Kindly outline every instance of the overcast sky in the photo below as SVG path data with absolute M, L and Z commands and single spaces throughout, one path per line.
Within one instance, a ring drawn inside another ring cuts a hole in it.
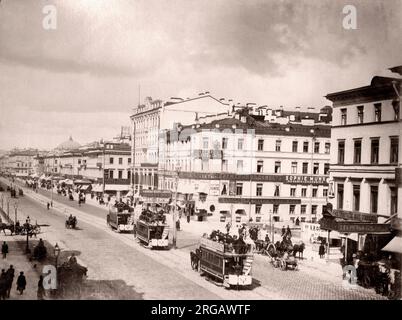
M 118 133 L 121 125 L 128 125 L 132 107 L 138 103 L 138 86 L 141 85 L 141 101 L 146 96 L 163 99 L 171 97 L 193 97 L 204 91 L 210 91 L 217 99 L 222 97 L 243 103 L 251 102 L 277 107 L 294 108 L 295 106 L 320 108 L 330 102 L 322 98 L 328 93 L 369 84 L 373 75 L 393 76 L 386 68 L 402 64 L 402 0 L 360 1 L 311 0 L 307 1 L 199 0 L 143 0 L 0 0 L 0 149 L 19 147 L 53 148 L 70 135 L 80 143 L 112 137 Z M 351 3 L 357 7 L 357 30 L 345 30 L 342 26 L 343 6 Z M 53 3 L 57 9 L 57 30 L 46 30 L 42 27 L 43 7 Z

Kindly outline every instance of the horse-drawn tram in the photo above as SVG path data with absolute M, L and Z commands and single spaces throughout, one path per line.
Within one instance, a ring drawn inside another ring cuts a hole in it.
M 107 225 L 118 232 L 133 232 L 134 226 L 134 220 L 131 208 L 127 205 L 123 203 L 124 204 L 119 204 L 109 207 L 109 212 L 107 215 Z
M 143 210 L 141 214 L 136 222 L 136 236 L 140 243 L 144 244 L 150 248 L 159 248 L 161 249 L 168 248 L 169 244 L 168 235 L 169 237 L 169 227 L 166 223 L 166 218 L 162 212 L 157 213 L 147 210 Z
M 251 273 L 253 260 L 253 255 L 247 244 L 235 242 L 228 244 L 219 242 L 203 237 L 200 242 L 200 248 L 190 253 L 191 257 L 191 264 L 193 269 L 207 275 L 218 284 L 221 284 L 227 288 L 242 288 L 250 288 L 252 281 L 252 277 Z

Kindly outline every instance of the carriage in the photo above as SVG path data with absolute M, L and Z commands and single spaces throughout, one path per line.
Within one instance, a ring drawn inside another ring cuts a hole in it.
M 206 238 L 201 238 L 201 239 L 199 248 L 194 251 L 190 252 L 190 257 L 192 269 L 201 273 L 201 275 L 206 275 L 217 284 L 222 285 L 227 288 L 250 288 L 252 284 L 252 280 L 251 269 L 254 257 L 248 246 L 245 244 L 240 247 L 229 245 Z
M 118 233 L 123 232 L 133 232 L 134 228 L 134 220 L 132 212 L 132 208 L 128 206 L 121 206 L 117 205 L 109 208 L 109 212 L 106 219 L 107 221 L 107 225 L 118 232 Z
M 79 298 L 81 295 L 82 287 L 87 275 L 87 268 L 77 263 L 76 259 L 72 257 L 57 268 L 57 289 L 52 292 L 55 297 L 60 297 L 67 298 L 65 297 Z
M 77 220 L 75 216 L 73 217 L 69 217 L 65 222 L 65 228 L 68 229 L 76 229 L 77 225 Z
M 159 211 L 158 213 L 147 210 L 143 210 L 136 221 L 135 228 L 135 232 L 136 236 L 140 243 L 152 248 L 166 249 L 169 245 L 169 226 L 166 222 L 166 218 L 163 211 Z

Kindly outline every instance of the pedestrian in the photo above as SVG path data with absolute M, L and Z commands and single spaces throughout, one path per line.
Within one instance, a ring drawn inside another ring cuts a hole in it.
M 9 268 L 6 272 L 7 281 L 6 286 L 6 292 L 7 298 L 10 298 L 10 294 L 14 278 L 14 275 L 15 271 L 12 264 Z
M 17 291 L 19 291 L 20 295 L 22 295 L 24 290 L 25 290 L 26 286 L 26 279 L 24 275 L 24 272 L 21 271 L 19 277 L 17 279 Z
M 231 227 L 230 223 L 229 221 L 226 225 L 227 234 L 229 234 Z
M 51 203 L 47 202 L 47 210 L 51 209 L 50 208 L 50 204 Z
M 6 259 L 6 257 L 9 251 L 8 250 L 8 245 L 4 240 L 2 247 L 2 251 L 3 259 Z
M 319 247 L 319 255 L 321 259 L 324 258 L 325 252 L 325 247 L 323 242 L 322 241 Z
M 7 284 L 7 276 L 5 270 L 6 269 L 2 269 L 1 271 L 0 280 L 0 300 L 6 300 Z
M 44 300 L 44 296 L 46 295 L 45 289 L 43 285 L 43 277 L 41 274 L 38 282 L 37 297 L 38 300 Z
M 281 232 L 281 236 L 284 237 L 286 232 L 285 228 L 283 225 Z
M 290 228 L 288 224 L 287 228 L 286 233 L 289 237 L 290 238 L 292 234 Z

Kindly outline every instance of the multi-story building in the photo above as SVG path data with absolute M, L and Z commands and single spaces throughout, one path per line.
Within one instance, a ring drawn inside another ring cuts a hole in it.
M 18 177 L 26 177 L 34 173 L 34 168 L 33 166 L 34 162 L 34 158 L 37 154 L 39 150 L 31 149 L 23 149 L 25 150 L 14 149 L 8 154 L 7 163 L 8 172 L 12 175 Z
M 379 226 L 378 223 L 386 223 L 398 212 L 398 191 L 401 197 L 395 177 L 396 170 L 401 166 L 401 133 L 400 96 L 402 79 L 374 76 L 370 85 L 344 91 L 328 94 L 326 98 L 333 102 L 333 121 L 331 143 L 331 152 L 330 171 L 333 214 L 342 221 L 333 229 L 352 234 L 348 237 L 354 241 L 350 244 L 355 250 L 362 247 L 367 234 L 373 238 L 376 244 L 381 244 L 381 234 L 387 233 L 387 225 Z M 372 222 L 371 226 L 355 225 L 363 221 Z
M 133 190 L 137 193 L 140 189 L 155 189 L 158 185 L 159 138 L 159 135 L 165 130 L 169 130 L 173 127 L 175 123 L 190 124 L 194 122 L 198 117 L 202 117 L 219 113 L 228 113 L 229 109 L 228 105 L 214 98 L 208 94 L 202 94 L 196 98 L 190 99 L 172 98 L 166 102 L 159 100 L 153 100 L 149 97 L 145 99 L 145 104 L 140 105 L 134 109 L 131 116 L 132 128 L 132 153 L 134 178 L 132 182 L 133 186 Z
M 194 201 L 196 212 L 211 215 L 222 221 L 228 217 L 234 222 L 247 222 L 251 219 L 257 222 L 268 222 L 271 216 L 274 221 L 278 221 L 297 224 L 304 221 L 317 221 L 327 200 L 330 150 L 330 126 L 314 124 L 314 121 L 306 124 L 282 124 L 260 121 L 242 111 L 236 112 L 232 116 L 202 124 L 198 123 L 188 126 L 179 125 L 176 129 L 168 132 L 160 142 L 159 188 L 176 192 L 176 184 L 179 200 Z
M 122 141 L 104 141 L 96 142 L 83 146 L 76 143 L 70 138 L 68 141 L 60 145 L 53 151 L 44 156 L 43 155 L 45 174 L 60 176 L 71 179 L 85 179 L 93 182 L 93 192 L 114 194 L 119 197 L 128 193 L 130 188 L 131 174 L 131 147 L 129 143 Z

